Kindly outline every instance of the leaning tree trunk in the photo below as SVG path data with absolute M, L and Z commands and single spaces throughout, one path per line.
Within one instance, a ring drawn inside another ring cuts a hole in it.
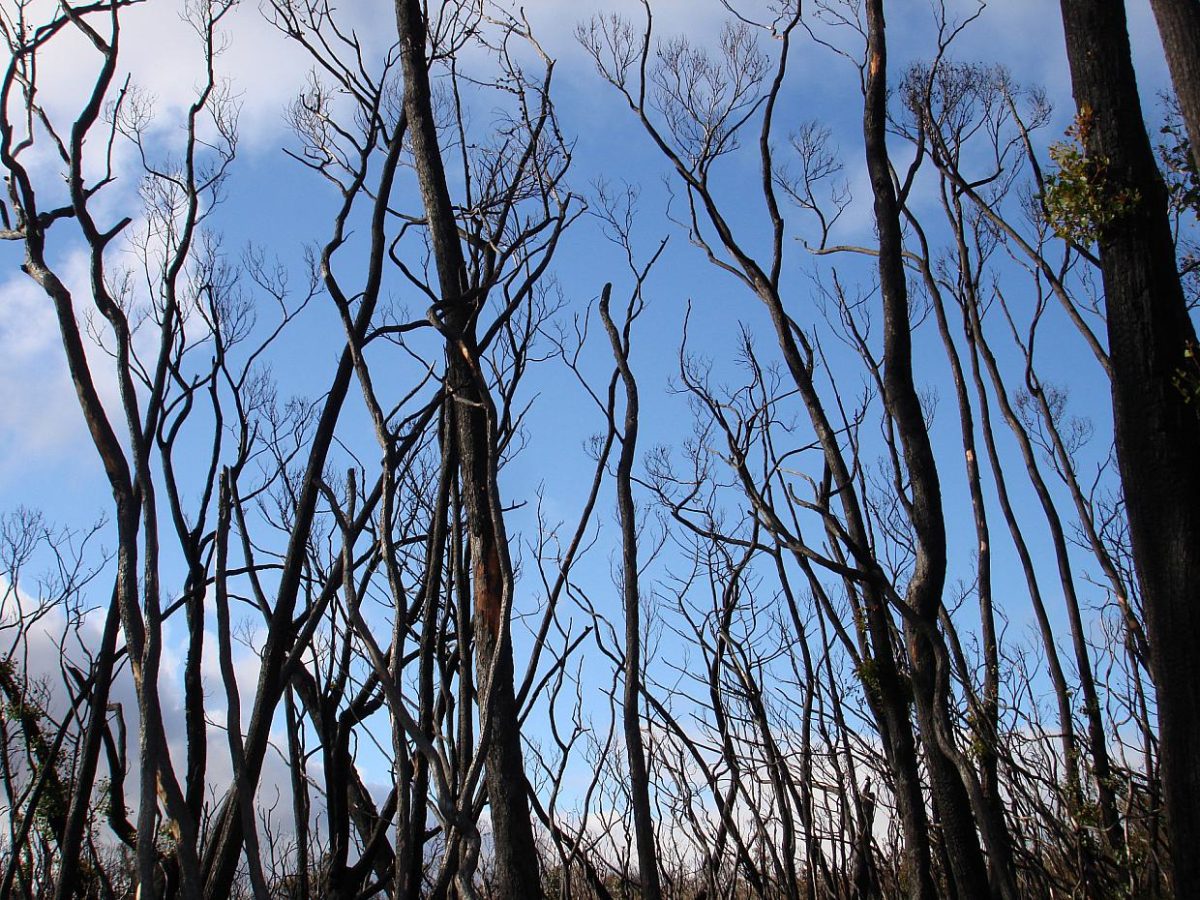
M 1123 4 L 1103 0 L 1062 0 L 1061 5 L 1075 100 L 1086 121 L 1086 149 L 1098 177 L 1088 187 L 1108 202 L 1098 239 L 1106 301 L 1116 445 L 1135 565 L 1141 590 L 1158 699 L 1163 787 L 1176 895 L 1191 895 L 1200 877 L 1200 735 L 1200 674 L 1195 663 L 1200 631 L 1200 415 L 1174 382 L 1196 337 L 1178 275 L 1164 189 L 1144 125 L 1131 57 Z
M 403 103 L 409 126 L 414 164 L 429 224 L 430 237 L 439 279 L 441 328 L 446 338 L 446 391 L 452 436 L 457 451 L 472 568 L 475 636 L 485 772 L 494 846 L 497 895 L 506 898 L 541 898 L 537 851 L 531 825 L 513 680 L 513 660 L 508 624 L 511 603 L 512 571 L 497 485 L 496 411 L 480 363 L 474 323 L 482 299 L 469 294 L 467 272 L 439 149 L 429 84 L 425 22 L 419 0 L 396 0 L 395 8 L 404 83 Z

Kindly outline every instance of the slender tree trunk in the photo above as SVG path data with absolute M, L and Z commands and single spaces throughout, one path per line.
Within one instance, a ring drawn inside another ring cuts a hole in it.
M 921 268 L 934 303 L 936 319 L 951 368 L 958 404 L 966 470 L 978 545 L 977 568 L 977 590 L 979 599 L 984 670 L 982 697 L 973 706 L 972 738 L 979 743 L 979 766 L 981 773 L 980 797 L 982 804 L 977 812 L 987 823 L 984 830 L 988 836 L 989 862 L 994 881 L 1015 870 L 1012 849 L 1012 839 L 1004 817 L 1004 799 L 1000 791 L 998 764 L 999 720 L 999 654 L 992 595 L 990 534 L 976 444 L 974 416 L 960 356 L 952 338 L 941 292 L 928 265 L 928 251 L 926 246 Z M 962 271 L 969 271 L 965 245 L 960 238 L 959 257 Z M 944 622 L 948 639 L 956 640 L 948 613 Z
M 931 792 L 940 817 L 956 885 L 964 897 L 984 897 L 990 893 L 986 867 L 976 828 L 968 788 L 951 755 L 952 730 L 947 705 L 946 653 L 937 624 L 946 572 L 946 538 L 937 467 L 912 373 L 911 327 L 900 224 L 900 204 L 893 184 L 886 143 L 887 62 L 883 0 L 868 0 L 866 7 L 868 49 L 863 128 L 867 167 L 871 180 L 880 251 L 878 261 L 884 317 L 884 402 L 897 431 L 910 484 L 909 517 L 914 531 L 916 556 L 905 599 L 910 610 L 904 626 L 910 660 L 913 695 L 930 777 Z
M 433 112 L 426 55 L 426 28 L 419 0 L 396 0 L 395 9 L 404 82 L 404 108 L 408 119 L 414 163 L 429 223 L 430 236 L 439 278 L 441 326 L 446 339 L 446 387 L 451 425 L 455 431 L 472 569 L 474 604 L 474 634 L 479 662 L 478 679 L 486 782 L 493 833 L 497 893 L 504 898 L 539 898 L 541 894 L 537 852 L 530 817 L 515 694 L 512 649 L 508 625 L 511 604 L 512 572 L 497 485 L 495 409 L 480 365 L 474 327 L 482 298 L 469 293 L 467 272 L 440 154 Z
M 294 693 L 290 687 L 285 696 L 285 710 L 288 739 L 288 754 L 291 782 L 296 854 L 296 873 L 299 897 L 309 897 L 309 833 L 310 807 L 308 786 L 302 742 L 301 723 L 297 715 Z
M 645 900 L 659 900 L 661 893 L 649 790 L 649 780 L 640 718 L 642 672 L 640 634 L 641 625 L 636 512 L 632 492 L 632 468 L 635 457 L 639 422 L 639 402 L 637 385 L 629 364 L 629 319 L 623 334 L 618 331 L 608 311 L 612 284 L 605 284 L 600 301 L 600 314 L 610 341 L 625 393 L 625 410 L 616 475 L 617 501 L 622 540 L 622 589 L 625 611 L 625 652 L 622 715 L 639 870 L 641 897 Z
M 870 673 L 867 698 L 879 730 L 891 776 L 904 838 L 904 865 L 909 896 L 914 900 L 931 900 L 938 895 L 933 877 L 929 823 L 921 781 L 915 736 L 910 716 L 911 697 L 903 681 L 893 648 L 892 621 L 880 586 L 869 581 L 861 586 L 861 607 L 870 644 Z M 854 481 L 813 379 L 813 348 L 788 316 L 775 288 L 761 278 L 755 285 L 760 298 L 768 308 L 784 360 L 807 411 L 818 438 L 845 521 L 846 531 L 853 545 L 866 551 L 871 545 Z M 858 585 L 847 583 L 847 591 L 853 596 L 858 594 Z M 839 538 L 831 534 L 831 544 L 836 546 Z
M 119 621 L 118 599 L 114 595 L 108 612 L 95 668 L 92 673 L 93 684 L 88 704 L 89 711 L 88 722 L 82 745 L 79 765 L 72 791 L 63 835 L 59 849 L 60 859 L 63 863 L 55 895 L 56 900 L 69 900 L 74 894 L 82 869 L 78 864 L 88 822 L 100 750 L 109 712 L 108 701 L 113 677 Z
M 1116 446 L 1136 570 L 1141 590 L 1159 706 L 1163 782 L 1176 895 L 1187 896 L 1200 884 L 1200 707 L 1200 675 L 1196 664 L 1200 625 L 1200 417 L 1173 383 L 1195 334 L 1179 280 L 1165 196 L 1143 120 L 1131 56 L 1123 4 L 1097 0 L 1062 0 L 1061 5 L 1075 101 L 1087 118 L 1086 149 L 1102 171 L 1096 190 L 1109 194 L 1122 190 L 1129 199 L 1100 230 L 1099 244 L 1107 311 Z

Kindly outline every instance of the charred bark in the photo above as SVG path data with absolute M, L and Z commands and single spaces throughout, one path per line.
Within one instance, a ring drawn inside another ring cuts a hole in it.
M 466 515 L 473 583 L 475 647 L 478 658 L 478 690 L 487 793 L 491 813 L 498 892 L 501 897 L 530 898 L 541 897 L 538 857 L 530 818 L 515 694 L 512 649 L 508 624 L 512 595 L 512 573 L 497 483 L 496 412 L 481 369 L 475 327 L 484 296 L 471 291 L 440 152 L 432 106 L 426 50 L 426 27 L 421 4 L 415 0 L 397 0 L 395 9 L 404 86 L 403 102 L 409 125 L 415 168 L 428 220 L 441 297 L 432 313 L 446 340 L 446 394 L 458 457 L 462 500 Z
M 1123 196 L 1125 201 L 1108 210 L 1098 234 L 1113 372 L 1112 387 L 1115 440 L 1138 580 L 1141 587 L 1153 673 L 1158 691 L 1163 783 L 1176 894 L 1184 896 L 1200 883 L 1200 799 L 1200 684 L 1195 661 L 1200 639 L 1200 607 L 1197 603 L 1200 563 L 1200 417 L 1173 383 L 1195 334 L 1178 275 L 1165 192 L 1145 128 L 1132 61 L 1123 5 L 1095 0 L 1062 0 L 1061 7 L 1075 100 L 1085 122 L 1085 148 L 1101 175 L 1094 187 L 1104 197 Z
M 986 865 L 971 811 L 969 788 L 955 763 L 952 732 L 947 704 L 948 678 L 944 640 L 937 626 L 946 574 L 946 538 L 938 470 L 913 377 L 911 327 L 900 221 L 900 201 L 894 185 L 886 143 L 887 61 L 883 0 L 867 0 L 867 53 L 863 131 L 867 166 L 871 182 L 879 244 L 878 266 L 884 317 L 883 388 L 887 413 L 895 424 L 910 485 L 908 516 L 914 532 L 916 556 L 906 595 L 905 635 L 910 662 L 914 701 L 930 777 L 931 792 L 939 816 L 956 886 L 962 897 L 981 897 L 990 894 Z M 1003 895 L 1013 895 L 1007 884 L 1010 873 L 997 872 Z
M 1151 0 L 1151 6 L 1155 16 L 1175 91 L 1187 130 L 1192 157 L 1198 170 L 1200 170 L 1200 3 L 1195 0 Z

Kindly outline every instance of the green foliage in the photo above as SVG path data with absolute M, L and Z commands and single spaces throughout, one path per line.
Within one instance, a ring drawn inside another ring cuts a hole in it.
M 965 750 L 969 758 L 978 765 L 989 753 L 989 744 L 986 736 L 993 730 L 979 708 L 971 707 L 967 712 L 968 729 Z
M 877 699 L 881 697 L 878 666 L 875 660 L 864 656 L 856 666 L 856 674 L 870 697 Z
M 1106 230 L 1132 210 L 1139 200 L 1137 190 L 1116 184 L 1110 176 L 1110 163 L 1107 157 L 1087 152 L 1086 148 L 1093 118 L 1093 112 L 1085 106 L 1067 131 L 1069 140 L 1052 144 L 1049 153 L 1058 170 L 1045 179 L 1043 206 L 1048 223 L 1059 237 L 1085 246 L 1095 243 Z
M 855 667 L 855 674 L 863 686 L 866 693 L 875 703 L 880 704 L 884 703 L 880 668 L 878 662 L 874 658 L 864 657 Z M 897 673 L 898 685 L 901 694 L 907 705 L 912 703 L 912 688 L 910 679 L 901 673 Z
M 1198 415 L 1200 415 L 1200 348 L 1195 341 L 1189 341 L 1185 348 L 1183 365 L 1177 369 L 1172 381 L 1175 387 L 1183 394 L 1185 401 L 1190 404 L 1194 403 Z

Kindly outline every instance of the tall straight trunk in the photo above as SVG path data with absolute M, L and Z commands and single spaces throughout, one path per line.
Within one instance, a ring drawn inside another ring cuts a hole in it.
M 808 642 L 808 630 L 800 614 L 780 553 L 776 551 L 774 557 L 781 587 L 793 625 L 796 645 L 799 649 L 804 671 L 797 669 L 794 654 L 792 658 L 791 667 L 797 683 L 804 686 L 800 721 L 801 725 L 798 771 L 792 776 L 786 766 L 795 804 L 801 823 L 805 848 L 804 887 L 808 896 L 816 896 L 823 890 L 827 891 L 831 884 L 823 848 L 816 832 L 813 796 L 813 721 L 816 692 L 813 681 L 815 675 L 813 659 Z
M 1119 858 L 1124 852 L 1124 841 L 1118 812 L 1102 712 L 1069 554 L 1065 529 L 1041 472 L 1028 430 L 1011 406 L 999 372 L 999 367 L 990 347 L 979 332 L 979 347 L 991 375 L 998 401 L 1018 445 L 1032 484 L 1043 508 L 1060 576 L 1060 583 L 1068 615 L 1085 718 L 1088 726 L 1087 740 L 1091 755 L 1102 829 L 1106 844 Z M 1046 422 L 1045 429 L 1052 434 L 1057 434 L 1052 413 L 1032 367 L 1032 355 L 1027 355 L 1025 378 L 1027 388 L 1037 404 Z
M 297 714 L 294 689 L 289 688 L 285 694 L 285 717 L 288 740 L 288 754 L 293 806 L 293 825 L 295 829 L 296 876 L 299 896 L 309 897 L 309 847 L 310 803 L 300 720 Z
M 870 579 L 861 585 L 861 609 L 870 646 L 871 679 L 867 699 L 878 728 L 890 774 L 904 841 L 903 847 L 907 894 L 913 900 L 932 900 L 938 895 L 933 877 L 929 822 L 921 780 L 915 735 L 910 717 L 910 700 L 893 647 L 891 618 L 881 586 Z M 818 438 L 845 521 L 846 532 L 854 546 L 866 549 L 872 545 L 851 471 L 839 445 L 837 435 L 814 384 L 811 362 L 815 355 L 812 347 L 787 315 L 776 288 L 763 280 L 757 286 L 758 294 L 768 308 L 784 360 L 804 404 Z M 846 580 L 847 593 L 853 597 L 859 596 L 859 584 Z M 830 534 L 833 547 L 840 538 Z M 802 569 L 806 563 L 799 557 Z
M 1028 431 L 1012 407 L 996 360 L 982 331 L 978 285 L 970 273 L 961 195 L 956 193 L 945 203 L 956 233 L 962 278 L 963 302 L 970 310 L 972 352 L 981 357 L 987 367 L 999 406 L 1017 442 L 1028 473 L 1045 515 L 1060 575 L 1060 581 L 1071 627 L 1073 645 L 1088 728 L 1088 738 L 1105 842 L 1118 856 L 1123 853 L 1123 840 L 1113 787 L 1111 767 L 1100 705 L 1063 525 L 1052 497 L 1040 471 Z M 1081 801 L 1072 740 L 1069 746 L 1071 757 L 1068 784 L 1077 815 Z M 1037 384 L 1030 351 L 1026 350 L 1026 383 L 1032 393 L 1044 401 Z M 1071 717 L 1070 698 L 1064 693 L 1058 697 L 1064 720 Z M 1053 430 L 1052 418 L 1046 408 L 1048 427 Z
M 772 99 L 764 103 L 763 124 L 759 140 L 763 194 L 772 222 L 773 244 L 772 263 L 765 269 L 740 246 L 711 192 L 708 181 L 678 154 L 647 117 L 644 105 L 644 74 L 649 60 L 650 28 L 649 19 L 642 49 L 643 84 L 636 97 L 617 83 L 653 140 L 686 185 L 698 215 L 700 209 L 749 286 L 768 309 L 783 360 L 805 408 L 828 469 L 829 490 L 823 501 L 828 508 L 834 496 L 843 516 L 844 530 L 829 528 L 830 546 L 855 548 L 854 564 L 873 571 L 867 579 L 847 578 L 844 584 L 863 620 L 864 659 L 871 664 L 867 698 L 883 744 L 904 837 L 903 864 L 907 893 L 914 900 L 931 900 L 938 895 L 932 869 L 929 820 L 923 792 L 907 688 L 894 655 L 892 621 L 882 577 L 869 555 L 874 542 L 867 528 L 856 481 L 841 444 L 841 436 L 824 405 L 815 378 L 817 351 L 785 309 L 780 289 L 785 228 L 775 194 L 775 178 L 771 152 Z M 780 63 L 767 98 L 774 98 L 783 84 L 790 31 L 799 21 L 799 6 L 794 20 L 775 34 L 782 39 Z
M 1027 540 L 1018 521 L 1007 486 L 1007 478 L 998 448 L 982 368 L 986 364 L 994 387 L 1000 387 L 1001 411 L 1007 422 L 1014 413 L 1007 403 L 1002 382 L 989 357 L 982 352 L 985 347 L 976 296 L 973 292 L 959 300 L 964 332 L 969 351 L 973 384 L 978 401 L 981 431 L 1001 511 L 1018 558 L 1035 615 L 1057 708 L 1059 738 L 1062 748 L 1063 779 L 1066 785 L 1067 809 L 1074 832 L 1079 835 L 1078 812 L 1082 805 L 1082 790 L 1072 697 L 1058 649 L 1057 636 L 1049 616 Z M 1077 850 L 1081 865 L 1081 882 L 1087 889 L 1093 869 L 1090 855 L 1083 841 L 1078 841 Z
M 1100 0 L 1060 0 L 1076 106 L 1089 117 L 1085 146 L 1101 174 L 1095 189 L 1103 193 L 1124 192 L 1126 200 L 1101 227 L 1098 239 L 1106 302 L 1116 446 L 1136 571 L 1141 589 L 1154 676 L 1158 692 L 1162 775 L 1176 895 L 1188 896 L 1200 880 L 1200 738 L 1200 673 L 1195 662 L 1200 630 L 1200 417 L 1173 383 L 1195 334 L 1178 275 L 1165 194 L 1144 124 L 1131 56 L 1123 4 Z
M 531 824 L 515 695 L 512 650 L 508 626 L 511 602 L 512 571 L 498 490 L 495 409 L 480 366 L 475 330 L 479 299 L 469 295 L 467 273 L 438 143 L 429 85 L 425 22 L 419 0 L 396 0 L 395 10 L 404 83 L 403 104 L 409 124 L 414 164 L 427 216 L 441 295 L 442 330 L 446 338 L 448 411 L 457 447 L 473 577 L 474 635 L 479 662 L 478 677 L 486 783 L 494 841 L 496 889 L 500 897 L 536 898 L 541 896 L 537 851 Z
M 910 700 L 893 647 L 891 618 L 881 585 L 870 578 L 861 585 L 861 609 L 870 646 L 871 679 L 867 699 L 878 728 L 893 783 L 893 790 L 904 839 L 904 868 L 908 896 L 914 900 L 932 900 L 938 895 L 933 877 L 929 822 L 921 781 L 915 735 L 910 717 Z M 854 547 L 869 548 L 872 544 L 849 465 L 842 452 L 836 431 L 818 393 L 811 364 L 816 351 L 786 313 L 776 285 L 752 270 L 757 294 L 767 307 L 787 369 L 806 408 L 829 469 L 832 486 L 844 516 L 846 533 Z M 860 584 L 846 580 L 847 593 L 857 598 Z M 836 546 L 841 537 L 830 533 L 831 545 Z M 806 564 L 802 556 L 797 559 L 802 568 Z
M 1156 20 L 1172 80 L 1187 130 L 1193 160 L 1200 171 L 1200 0 L 1150 0 Z
M 871 676 L 868 680 L 867 701 L 879 731 L 892 782 L 892 787 L 904 840 L 903 847 L 907 894 L 912 900 L 933 900 L 938 894 L 933 875 L 929 820 L 922 785 L 915 735 L 910 715 L 911 699 L 893 649 L 892 624 L 884 593 L 874 578 L 861 584 L 861 600 L 855 600 L 856 608 L 861 608 L 865 634 L 869 639 Z M 804 361 L 814 359 L 813 348 L 787 315 L 777 292 L 764 284 L 758 293 L 768 308 L 784 360 L 808 412 L 824 454 L 845 521 L 846 532 L 855 547 L 868 548 L 871 542 L 852 476 L 814 382 L 812 366 Z M 847 579 L 845 585 L 849 596 L 859 597 L 860 585 Z M 802 569 L 807 564 L 801 555 L 796 558 Z M 832 547 L 841 539 L 831 534 Z
M 406 131 L 402 122 L 390 137 L 371 212 L 371 247 L 360 305 L 347 329 L 347 345 L 342 352 L 315 427 L 295 508 L 295 514 L 261 653 L 259 684 L 245 740 L 245 766 L 237 772 L 212 825 L 203 860 L 205 900 L 223 900 L 230 895 L 244 840 L 238 797 L 242 791 L 255 792 L 262 772 L 265 755 L 270 745 L 275 712 L 295 669 L 287 664 L 297 635 L 291 624 L 300 594 L 323 472 L 355 369 L 353 345 L 360 344 L 373 315 L 380 291 L 386 247 L 382 229 Z M 326 265 L 334 244 L 326 245 Z M 326 287 L 333 291 L 337 285 L 327 278 Z

